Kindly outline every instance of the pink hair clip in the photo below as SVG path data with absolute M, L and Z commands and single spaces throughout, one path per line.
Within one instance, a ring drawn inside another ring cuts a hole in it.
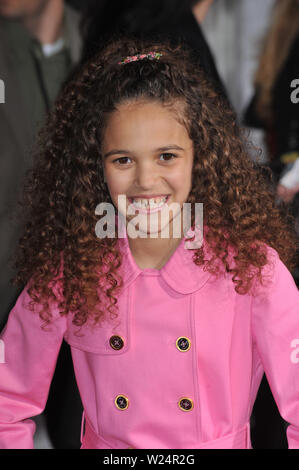
M 150 52 L 146 54 L 139 54 L 132 56 L 128 56 L 120 61 L 121 62 L 118 62 L 119 65 L 123 65 L 132 62 L 145 59 L 145 58 L 153 60 L 152 59 L 160 60 L 158 59 L 164 54 L 151 51 L 152 52 Z

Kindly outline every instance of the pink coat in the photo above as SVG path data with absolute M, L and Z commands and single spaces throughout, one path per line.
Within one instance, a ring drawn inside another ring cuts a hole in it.
M 84 408 L 82 423 L 82 449 L 161 448 L 193 449 L 214 448 L 251 448 L 249 422 L 253 405 L 262 376 L 265 371 L 281 415 L 290 425 L 287 431 L 289 448 L 299 448 L 299 292 L 292 277 L 273 249 L 268 250 L 275 264 L 268 270 L 270 284 L 262 289 L 257 296 L 236 294 L 230 275 L 226 274 L 217 279 L 192 263 L 192 251 L 184 249 L 184 239 L 167 263 L 160 271 L 151 269 L 140 270 L 135 263 L 126 240 L 123 241 L 127 253 L 124 277 L 125 288 L 119 298 L 119 317 L 97 329 L 83 328 L 79 334 L 70 317 L 63 317 L 53 308 L 54 321 L 47 331 L 41 330 L 39 317 L 26 308 L 29 297 L 25 288 L 19 297 L 2 335 L 5 346 L 5 363 L 0 364 L 0 448 L 33 448 L 34 422 L 28 418 L 41 413 L 44 408 L 57 357 L 63 337 L 70 344 L 76 377 Z

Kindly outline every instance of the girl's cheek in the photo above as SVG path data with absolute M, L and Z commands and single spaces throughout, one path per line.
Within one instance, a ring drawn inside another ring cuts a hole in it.
M 115 206 L 118 207 L 119 200 L 119 196 L 124 195 L 125 193 L 124 189 L 119 186 L 121 185 L 114 185 L 109 188 L 108 188 L 110 195 L 111 198 Z

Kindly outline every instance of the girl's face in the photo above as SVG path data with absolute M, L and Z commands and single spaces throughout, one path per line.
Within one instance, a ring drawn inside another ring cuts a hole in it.
M 162 217 L 172 203 L 181 210 L 183 203 L 187 200 L 191 187 L 191 182 L 193 159 L 193 143 L 188 134 L 185 126 L 179 123 L 174 112 L 158 103 L 152 102 L 139 101 L 120 105 L 117 110 L 111 114 L 106 127 L 103 140 L 103 160 L 105 178 L 112 200 L 120 213 L 127 213 L 129 205 L 136 210 L 135 217 L 138 213 L 147 220 L 153 214 L 160 213 Z M 171 223 L 178 212 L 169 211 L 167 223 Z M 118 195 L 125 195 L 124 204 L 118 204 Z M 158 226 L 158 233 L 163 227 L 163 222 L 160 218 Z

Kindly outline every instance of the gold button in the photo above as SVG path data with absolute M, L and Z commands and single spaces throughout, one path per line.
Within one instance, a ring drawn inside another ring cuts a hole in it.
M 179 404 L 179 408 L 183 411 L 190 411 L 192 410 L 194 405 L 193 406 L 193 401 L 191 399 L 186 397 L 182 397 L 179 401 L 178 406 Z
M 191 342 L 189 338 L 185 337 L 179 337 L 176 341 L 176 346 L 179 351 L 184 352 L 189 350 L 191 346 Z
M 127 397 L 123 395 L 118 395 L 115 399 L 115 404 L 118 409 L 123 410 L 127 409 L 129 405 L 129 401 Z
M 123 348 L 124 344 L 124 340 L 119 336 L 118 335 L 114 335 L 110 337 L 109 342 L 110 346 L 115 350 L 119 350 Z

